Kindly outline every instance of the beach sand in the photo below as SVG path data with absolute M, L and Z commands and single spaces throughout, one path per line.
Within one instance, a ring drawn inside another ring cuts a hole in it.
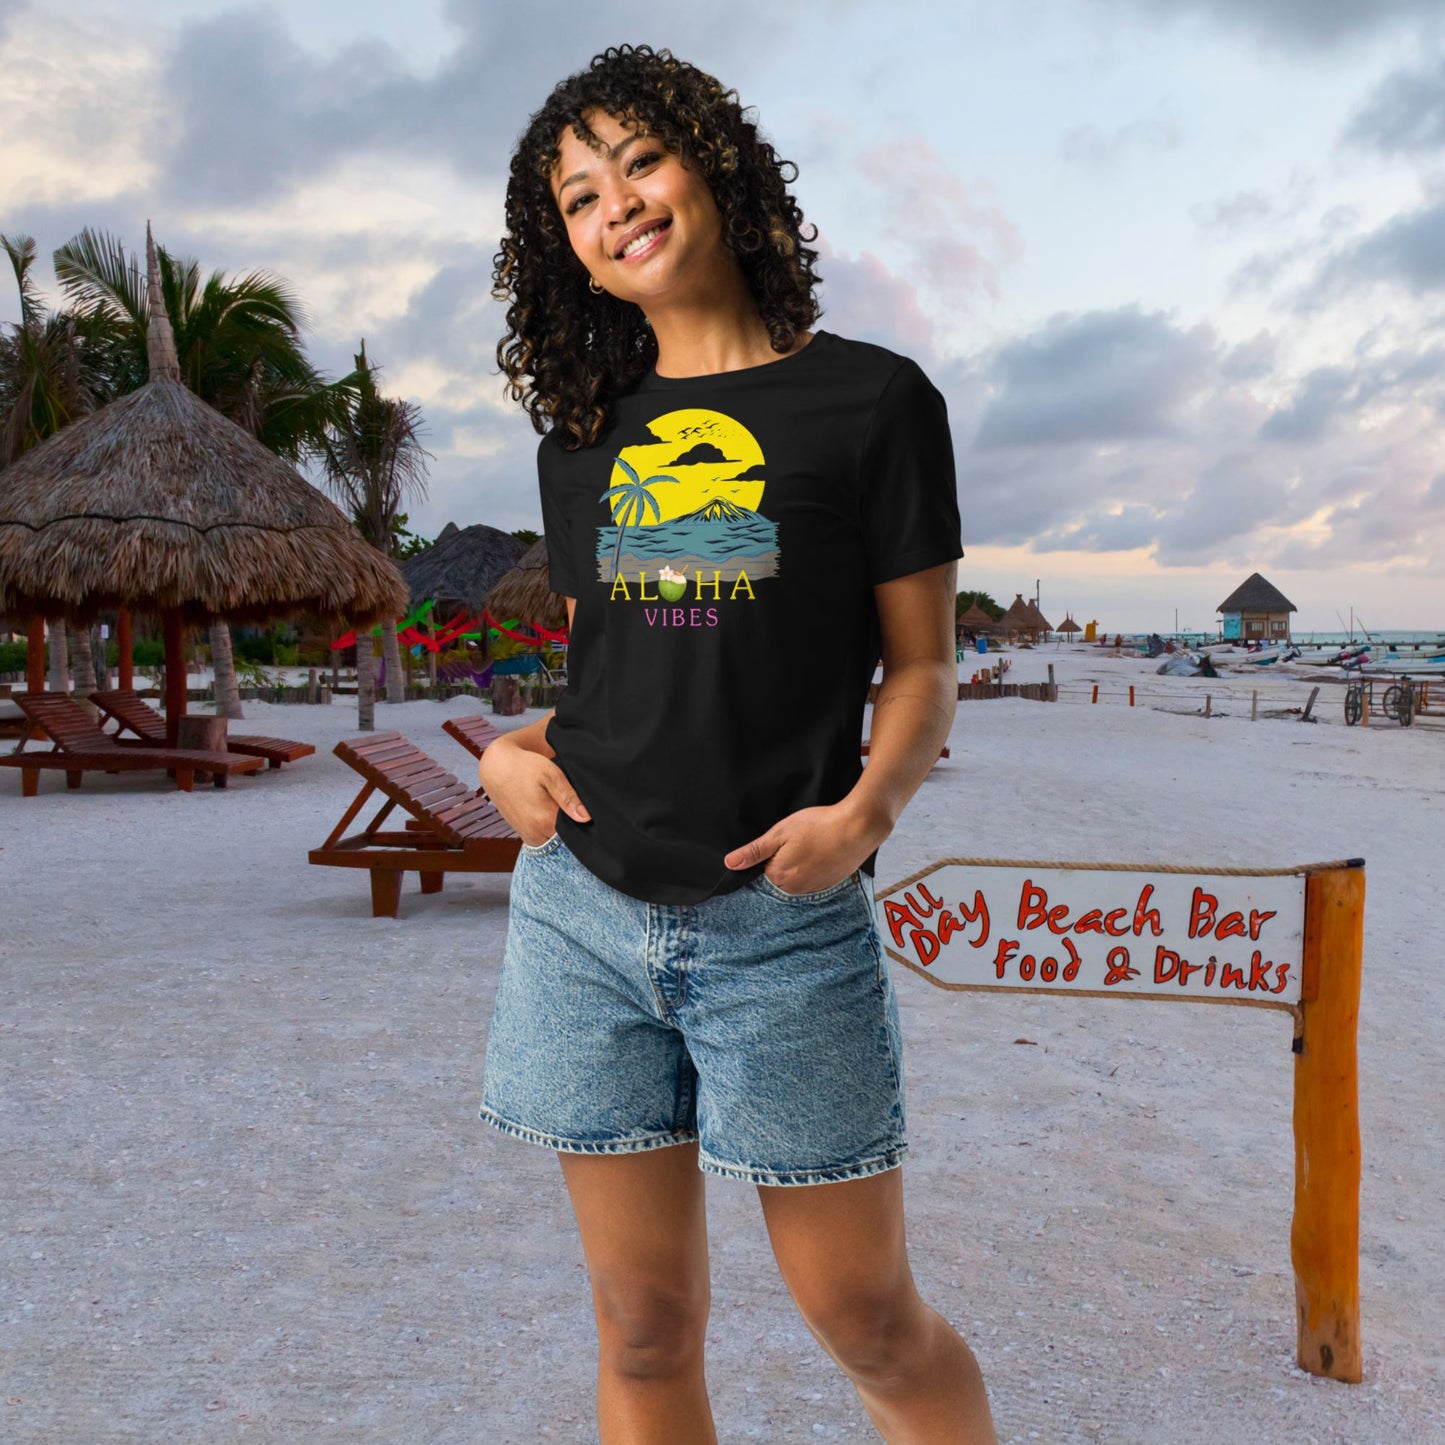
M 426 898 L 409 878 L 398 921 L 371 919 L 364 873 L 306 865 L 360 784 L 328 748 L 356 732 L 354 699 L 324 707 L 247 705 L 246 730 L 314 740 L 319 755 L 222 790 L 177 794 L 153 778 L 88 775 L 77 793 L 52 774 L 23 802 L 17 772 L 0 769 L 0 857 L 8 881 L 0 975 L 0 1330 L 0 1438 L 22 1445 L 91 1445 L 113 1441 L 516 1442 L 592 1440 L 593 1329 L 586 1277 L 554 1157 L 477 1123 L 483 1041 L 505 933 L 508 879 L 460 875 Z M 1324 688 L 1315 726 L 1248 714 L 1304 703 L 1308 678 L 1159 679 L 1152 662 L 1053 646 L 1016 654 L 1008 681 L 1039 682 L 1052 661 L 1067 700 L 961 703 L 950 746 L 881 854 L 880 885 L 947 855 L 1270 866 L 1364 855 L 1369 885 L 1361 1029 L 1363 1385 L 1325 1383 L 1296 1369 L 1289 1228 L 1293 1189 L 1291 1019 L 1278 1011 L 944 992 L 898 968 L 913 1154 L 905 1169 L 914 1267 L 924 1296 L 968 1335 L 984 1368 L 1002 1440 L 1060 1442 L 1425 1442 L 1445 1439 L 1442 1099 L 1445 1095 L 1436 911 L 1445 895 L 1445 740 L 1429 727 L 1346 729 L 1337 688 Z M 849 1387 L 797 1317 L 772 1265 L 754 1190 L 714 1179 L 708 1186 L 715 1289 L 708 1376 L 722 1440 L 875 1440 Z M 474 764 L 439 728 L 477 702 L 377 705 L 378 727 L 399 729 L 466 778 Z

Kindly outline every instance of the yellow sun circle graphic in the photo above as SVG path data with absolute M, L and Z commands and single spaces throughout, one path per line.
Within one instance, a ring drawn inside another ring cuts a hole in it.
M 741 510 L 756 511 L 763 496 L 763 451 L 748 429 L 729 416 L 713 410 L 692 408 L 673 411 L 648 422 L 648 431 L 658 440 L 622 448 L 608 485 L 618 490 L 610 497 L 613 521 L 634 526 L 651 526 L 703 511 L 715 500 Z M 640 485 L 656 506 L 638 502 L 634 494 Z M 636 474 L 631 478 L 623 463 Z

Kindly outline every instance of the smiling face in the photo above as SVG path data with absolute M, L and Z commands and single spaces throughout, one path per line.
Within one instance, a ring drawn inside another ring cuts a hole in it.
M 562 134 L 552 186 L 573 250 L 598 286 L 647 310 L 650 304 L 673 302 L 695 292 L 704 296 L 724 271 L 738 272 L 736 259 L 722 241 L 721 215 L 704 178 L 654 139 L 604 113 L 589 110 L 583 118 L 600 144 L 596 151 L 567 128 Z

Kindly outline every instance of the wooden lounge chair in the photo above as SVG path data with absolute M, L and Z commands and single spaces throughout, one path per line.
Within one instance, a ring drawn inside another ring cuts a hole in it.
M 485 749 L 503 734 L 480 713 L 446 720 L 442 725 L 444 730 L 474 756 L 480 759 Z
M 232 775 L 253 773 L 264 767 L 263 759 L 188 749 L 126 745 L 105 733 L 82 705 L 62 693 L 19 692 L 12 695 L 26 716 L 28 728 L 14 752 L 0 757 L 0 765 L 21 768 L 23 797 L 37 796 L 41 769 L 64 770 L 69 788 L 79 788 L 84 771 L 119 772 L 157 770 L 172 773 L 181 791 L 191 791 L 195 774 L 209 775 L 217 787 L 224 787 Z M 54 743 L 50 751 L 24 751 L 28 742 L 46 736 Z
M 106 717 L 117 724 L 116 731 L 109 735 L 129 745 L 131 741 L 122 736 L 129 731 L 137 741 L 152 746 L 165 746 L 166 732 L 164 717 L 152 708 L 132 689 L 117 689 L 90 692 L 89 699 Z M 313 744 L 257 735 L 227 735 L 226 750 L 237 755 L 260 757 L 274 769 L 312 754 L 316 751 Z
M 28 725 L 25 715 L 13 701 L 13 688 L 9 685 L 0 685 L 0 738 L 9 737 L 20 738 L 25 735 Z
M 377 733 L 338 743 L 333 751 L 365 779 L 365 784 L 326 841 L 307 855 L 309 863 L 370 869 L 373 917 L 397 917 L 404 873 L 418 871 L 423 894 L 440 892 L 447 872 L 511 872 L 521 846 L 521 840 L 484 794 L 466 785 L 399 733 Z M 386 799 L 369 824 L 349 837 L 344 834 L 374 791 Z M 398 806 L 408 817 L 405 829 L 385 831 L 380 826 Z

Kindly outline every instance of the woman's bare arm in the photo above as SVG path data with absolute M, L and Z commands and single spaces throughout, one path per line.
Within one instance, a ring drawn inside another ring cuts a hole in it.
M 954 623 L 956 562 L 876 585 L 874 592 L 882 631 L 883 675 L 874 709 L 868 764 L 854 788 L 836 805 L 804 809 L 784 817 L 764 834 L 726 856 L 727 867 L 742 870 L 766 861 L 768 877 L 787 892 L 802 893 L 825 889 L 854 871 L 889 834 L 910 799 L 937 760 L 953 720 L 958 695 Z
M 582 824 L 591 818 L 562 769 L 553 760 L 556 755 L 546 739 L 546 728 L 554 713 L 550 711 L 540 719 L 506 733 L 487 747 L 478 765 L 479 781 L 498 809 L 528 845 L 537 846 L 553 834 L 558 809 Z M 576 600 L 568 598 L 566 602 L 570 629 Z

